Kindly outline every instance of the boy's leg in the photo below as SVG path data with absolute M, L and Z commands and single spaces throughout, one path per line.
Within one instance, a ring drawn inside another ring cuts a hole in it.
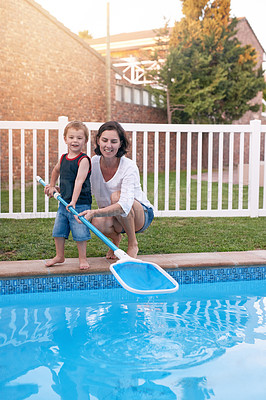
M 87 242 L 91 237 L 89 228 L 84 224 L 79 224 L 75 219 L 73 214 L 69 212 L 69 217 L 70 229 L 72 233 L 73 240 L 76 242 L 78 250 L 79 256 L 79 263 L 80 269 L 87 269 L 91 267 L 87 261 L 86 254 Z M 90 204 L 84 204 L 82 205 L 76 205 L 76 211 L 79 213 L 87 209 L 91 208 Z
M 79 255 L 79 261 L 80 269 L 87 269 L 91 267 L 87 261 L 86 252 L 87 245 L 87 241 L 76 241 Z
M 64 207 L 60 202 L 56 217 L 53 230 L 53 235 L 55 242 L 56 251 L 56 255 L 53 259 L 46 261 L 45 265 L 48 267 L 52 266 L 55 264 L 59 263 L 63 263 L 65 260 L 64 255 L 65 239 L 68 238 L 69 232 L 70 231 L 67 216 L 67 212 Z
M 63 237 L 54 237 L 56 250 L 56 255 L 53 259 L 49 260 L 46 261 L 45 264 L 47 267 L 53 266 L 55 264 L 59 263 L 63 263 L 65 260 L 64 256 L 64 252 L 65 238 Z

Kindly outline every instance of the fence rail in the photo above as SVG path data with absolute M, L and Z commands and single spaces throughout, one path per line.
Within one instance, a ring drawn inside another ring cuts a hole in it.
M 258 119 L 247 125 L 213 125 L 141 124 L 122 124 L 129 136 L 131 146 L 128 156 L 137 162 L 142 174 L 143 189 L 155 207 L 155 216 L 160 217 L 172 216 L 181 217 L 195 217 L 266 216 L 266 163 L 264 163 L 266 152 L 266 125 L 262 125 Z M 35 176 L 40 174 L 48 183 L 53 165 L 66 150 L 63 134 L 64 128 L 68 122 L 67 117 L 59 117 L 57 121 L 0 121 L 0 153 L 1 157 L 0 170 L 0 218 L 38 218 L 55 217 L 56 209 L 49 200 L 39 193 Z M 89 130 L 89 140 L 87 146 L 87 152 L 89 156 L 93 155 L 94 136 L 101 123 L 85 122 Z

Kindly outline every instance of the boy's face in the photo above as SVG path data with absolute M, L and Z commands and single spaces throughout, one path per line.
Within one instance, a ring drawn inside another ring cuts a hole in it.
M 69 128 L 66 135 L 65 139 L 65 143 L 67 144 L 69 153 L 77 154 L 78 155 L 83 149 L 86 142 L 87 142 L 84 131 L 80 129 L 77 130 L 73 128 Z

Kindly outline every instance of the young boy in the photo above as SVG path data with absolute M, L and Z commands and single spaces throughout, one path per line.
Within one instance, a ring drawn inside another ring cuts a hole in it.
M 60 195 L 69 205 L 66 207 L 60 203 L 57 213 L 53 230 L 53 236 L 55 241 L 56 255 L 53 259 L 46 261 L 45 266 L 50 267 L 58 263 L 63 263 L 65 260 L 64 255 L 65 239 L 67 239 L 71 230 L 74 241 L 76 241 L 79 255 L 79 263 L 80 269 L 85 269 L 89 268 L 86 256 L 86 247 L 87 241 L 91 238 L 89 228 L 83 224 L 79 224 L 75 219 L 74 216 L 68 209 L 70 205 L 79 213 L 91 207 L 92 200 L 91 195 L 90 177 L 91 171 L 91 162 L 89 157 L 82 151 L 88 140 L 88 130 L 85 124 L 79 121 L 72 121 L 64 128 L 64 139 L 68 148 L 68 153 L 63 155 L 52 171 L 50 184 L 46 185 L 45 190 L 45 194 L 52 198 L 54 192 L 57 191 L 55 185 L 60 175 Z

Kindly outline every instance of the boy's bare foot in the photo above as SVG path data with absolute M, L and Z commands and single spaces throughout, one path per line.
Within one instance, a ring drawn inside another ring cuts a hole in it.
M 129 246 L 127 250 L 127 253 L 130 257 L 135 258 L 136 258 L 139 250 L 138 245 L 134 245 L 136 246 Z
M 80 261 L 80 264 L 79 265 L 81 270 L 85 270 L 90 268 L 90 266 L 88 262 L 86 261 L 88 260 L 83 260 L 85 261 Z
M 60 264 L 64 263 L 65 259 L 64 257 L 57 256 L 56 255 L 53 259 L 45 261 L 45 265 L 46 267 L 50 267 L 56 264 Z

